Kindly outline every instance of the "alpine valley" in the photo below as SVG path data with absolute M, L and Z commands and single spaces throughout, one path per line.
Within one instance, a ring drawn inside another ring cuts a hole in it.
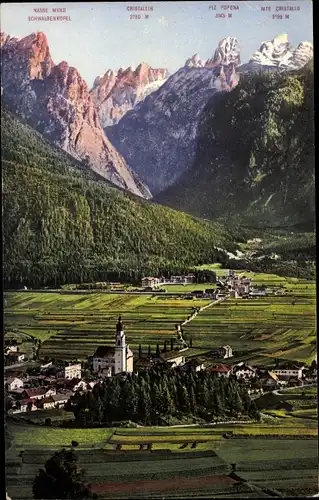
M 19 281 L 22 270 L 25 279 L 35 275 L 43 283 L 60 274 L 62 282 L 68 281 L 65 269 L 77 280 L 100 275 L 95 265 L 119 272 L 160 271 L 170 265 L 178 269 L 214 260 L 213 255 L 224 261 L 238 249 L 237 243 L 256 231 L 285 229 L 293 227 L 306 231 L 314 231 L 314 160 L 312 43 L 302 42 L 293 50 L 285 34 L 261 45 L 248 62 L 242 64 L 239 43 L 233 36 L 221 40 L 211 58 L 203 60 L 196 54 L 188 58 L 184 66 L 170 76 L 166 68 L 154 68 L 143 61 L 135 68 L 109 70 L 96 78 L 90 90 L 78 71 L 65 61 L 55 64 L 51 57 L 48 41 L 44 33 L 36 32 L 20 40 L 1 33 L 1 99 L 5 108 L 3 122 L 3 201 L 7 224 L 5 228 L 7 283 Z M 314 246 L 312 237 L 303 246 L 305 253 Z M 159 206 L 166 205 L 190 215 Z M 43 185 L 51 186 L 46 192 Z

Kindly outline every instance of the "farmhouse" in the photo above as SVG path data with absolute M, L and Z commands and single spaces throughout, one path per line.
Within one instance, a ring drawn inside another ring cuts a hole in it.
M 238 363 L 233 369 L 233 372 L 237 379 L 246 380 L 257 377 L 256 376 L 256 369 L 252 367 L 241 362 L 242 363 Z
M 143 278 L 142 279 L 142 287 L 147 288 L 149 287 L 152 288 L 160 283 L 160 279 L 155 277 L 145 277 Z
M 303 369 L 304 371 L 305 367 L 292 367 L 294 368 L 286 369 L 280 368 L 276 368 L 272 371 L 278 376 L 284 378 L 284 377 L 291 378 L 296 378 L 301 379 L 303 375 Z
M 5 354 L 9 354 L 10 352 L 15 353 L 19 351 L 19 348 L 17 344 L 11 344 L 7 346 L 5 350 Z
M 152 357 L 145 355 L 141 355 L 134 364 L 134 368 L 137 372 L 140 368 L 141 370 L 150 368 L 154 366 L 154 362 L 152 358 Z
M 125 372 L 126 373 L 133 373 L 133 354 L 126 342 L 121 317 L 119 317 L 116 327 L 115 343 L 115 347 L 107 346 L 99 346 L 92 358 L 93 370 L 95 372 L 99 372 L 104 368 L 112 369 L 111 370 L 112 375 Z
M 48 369 L 52 367 L 53 365 L 52 361 L 50 362 L 49 362 L 40 366 L 40 373 L 45 373 Z
M 176 368 L 175 367 L 184 365 L 185 363 L 185 351 L 189 350 L 187 349 L 189 348 L 183 348 L 185 349 L 177 350 L 173 350 L 160 353 L 158 358 L 156 359 L 160 362 L 168 363 L 169 364 L 171 368 Z
M 65 393 L 67 394 L 58 393 L 55 395 L 51 396 L 54 402 L 54 406 L 57 408 L 63 408 L 65 405 L 69 400 L 72 394 L 72 392 Z
M 219 377 L 224 377 L 228 378 L 230 376 L 232 369 L 232 367 L 227 365 L 221 364 L 217 365 L 214 365 L 207 368 L 207 371 L 215 373 Z
M 42 399 L 49 396 L 56 394 L 56 389 L 54 388 L 46 388 L 41 387 L 37 388 L 25 389 L 22 395 L 24 397 L 22 398 L 33 400 L 33 401 Z
M 37 410 L 37 407 L 32 399 L 27 398 L 19 401 L 17 401 L 17 407 L 19 411 L 23 413 L 29 411 L 33 411 Z
M 228 279 L 230 286 L 233 291 L 237 292 L 238 296 L 241 296 L 249 294 L 251 285 L 251 279 L 243 277 L 242 278 L 233 276 Z
M 203 363 L 199 360 L 195 359 L 191 359 L 185 363 L 182 367 L 182 371 L 187 372 L 197 372 L 202 371 L 206 369 L 205 363 Z
M 225 359 L 228 358 L 232 357 L 233 355 L 232 349 L 230 345 L 220 346 L 219 349 L 220 357 Z
M 57 378 L 74 379 L 72 378 L 80 379 L 81 377 L 81 363 L 77 363 L 79 364 L 71 364 L 67 366 L 64 367 L 57 372 Z
M 51 409 L 55 407 L 55 402 L 52 396 L 48 396 L 40 400 L 36 403 L 37 407 L 45 410 L 47 409 Z
M 20 379 L 16 377 L 9 377 L 6 382 L 7 388 L 9 391 L 13 391 L 14 390 L 23 388 L 24 384 L 23 380 Z
M 71 379 L 73 380 L 68 381 L 66 386 L 69 391 L 75 392 L 78 390 L 83 390 L 83 391 L 87 390 L 88 384 L 83 380 L 75 379 Z
M 24 353 L 16 352 L 9 352 L 7 355 L 7 357 L 10 361 L 12 363 L 17 363 L 22 361 L 25 359 L 25 355 Z
M 233 352 L 231 346 L 229 345 L 224 345 L 226 346 L 221 346 L 211 351 L 210 356 L 217 359 L 217 358 L 221 358 L 225 359 L 229 358 L 233 356 Z
M 168 282 L 166 283 L 177 284 L 190 284 L 194 282 L 195 280 L 195 276 L 194 274 L 191 274 L 187 275 L 182 275 L 172 276 L 170 277 Z
M 258 371 L 258 377 L 260 381 L 264 386 L 271 387 L 275 387 L 279 384 L 279 380 L 277 376 L 274 372 L 267 370 L 261 370 L 263 371 Z

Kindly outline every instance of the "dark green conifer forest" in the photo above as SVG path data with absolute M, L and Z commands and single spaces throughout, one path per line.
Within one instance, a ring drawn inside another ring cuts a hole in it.
M 171 272 L 187 269 L 191 266 L 207 262 L 226 261 L 227 255 L 214 247 L 235 249 L 231 234 L 221 224 L 203 221 L 177 211 L 149 202 L 113 187 L 65 153 L 48 142 L 37 132 L 3 109 L 1 114 L 3 247 L 3 273 L 5 286 L 57 286 L 67 283 L 77 283 L 116 279 L 136 281 L 144 274 L 156 274 L 164 270 Z

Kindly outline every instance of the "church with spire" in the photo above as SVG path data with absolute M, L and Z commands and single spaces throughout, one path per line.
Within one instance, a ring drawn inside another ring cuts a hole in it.
M 125 334 L 121 318 L 120 316 L 116 325 L 115 342 L 115 346 L 99 346 L 94 354 L 92 358 L 93 371 L 107 376 L 112 376 L 121 373 L 133 373 L 133 354 L 126 341 Z

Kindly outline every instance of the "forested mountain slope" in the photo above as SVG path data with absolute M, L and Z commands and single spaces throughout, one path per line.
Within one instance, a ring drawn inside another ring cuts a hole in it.
M 159 202 L 169 205 L 197 216 L 213 219 L 220 217 L 232 218 L 239 215 L 241 220 L 256 225 L 280 227 L 298 224 L 314 227 L 315 196 L 314 167 L 314 143 L 313 64 L 311 60 L 303 69 L 288 73 L 281 73 L 270 71 L 243 74 L 239 84 L 230 92 L 220 94 L 217 103 L 216 98 L 208 103 L 201 116 L 196 157 L 192 167 L 172 186 L 155 198 Z
M 175 269 L 205 261 L 210 262 L 223 253 L 213 247 L 233 249 L 232 236 L 219 224 L 197 220 L 190 216 L 150 202 L 110 186 L 93 172 L 79 169 L 79 163 L 62 150 L 54 147 L 37 132 L 3 109 L 1 113 L 3 236 L 3 269 L 5 285 L 29 284 L 34 286 L 106 279 L 107 273 L 113 271 L 116 277 L 121 272 L 125 275 L 138 276 L 144 272 L 156 273 L 165 267 Z

